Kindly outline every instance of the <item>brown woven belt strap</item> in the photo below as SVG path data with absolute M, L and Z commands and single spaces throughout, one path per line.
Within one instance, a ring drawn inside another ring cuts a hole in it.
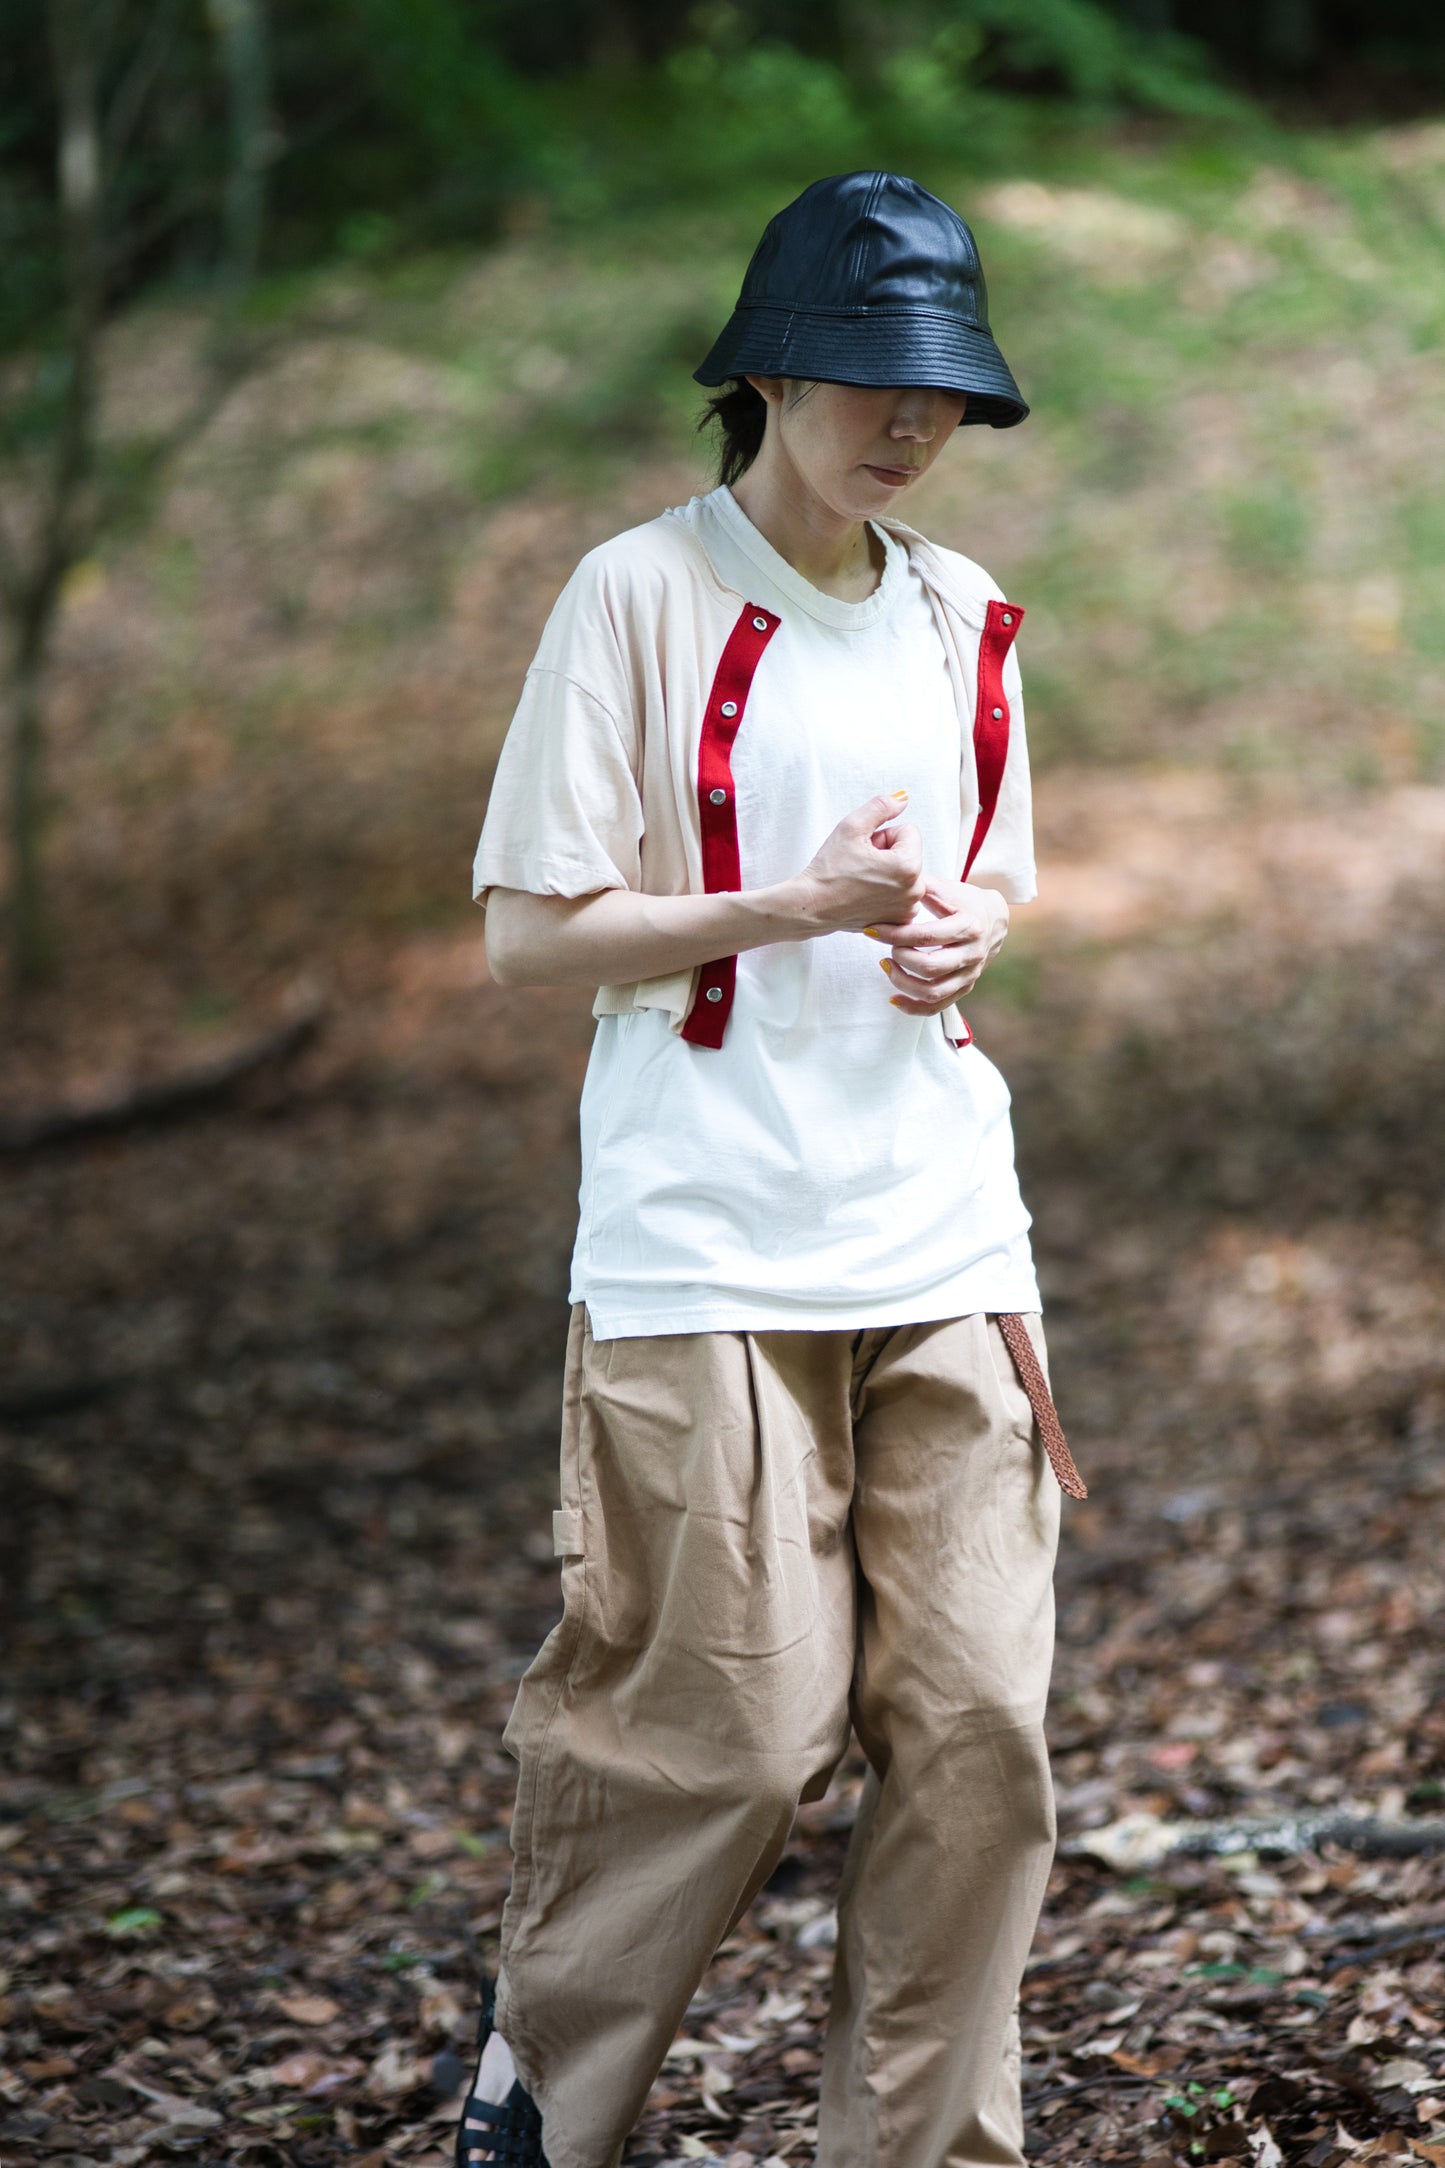
M 1044 1372 L 1022 1316 L 1016 1313 L 998 1313 L 997 1321 L 1030 1403 L 1041 1439 L 1062 1491 L 1080 1501 L 1089 1495 L 1069 1448 Z

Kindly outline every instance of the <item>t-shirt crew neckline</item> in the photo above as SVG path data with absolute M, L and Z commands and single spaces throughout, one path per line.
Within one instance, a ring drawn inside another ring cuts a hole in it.
M 727 485 L 721 485 L 703 501 L 722 523 L 733 542 L 782 597 L 818 621 L 836 629 L 859 631 L 871 628 L 892 609 L 907 576 L 908 562 L 905 547 L 874 522 L 867 523 L 883 545 L 886 562 L 878 585 L 872 594 L 855 603 L 824 593 L 787 561 L 752 523 Z

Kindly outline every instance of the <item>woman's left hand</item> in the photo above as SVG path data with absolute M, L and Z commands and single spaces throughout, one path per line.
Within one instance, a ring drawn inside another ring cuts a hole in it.
M 892 1003 L 905 1013 L 921 1016 L 938 1015 L 971 991 L 1003 945 L 1009 927 L 1009 904 L 998 892 L 952 880 L 930 881 L 915 916 L 905 925 L 878 925 L 866 929 L 872 938 L 891 944 L 892 954 L 883 963 L 893 989 Z

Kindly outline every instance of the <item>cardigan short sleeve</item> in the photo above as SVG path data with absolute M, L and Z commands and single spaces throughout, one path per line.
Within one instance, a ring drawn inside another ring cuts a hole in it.
M 604 889 L 637 889 L 641 886 L 640 849 L 643 821 L 641 797 L 619 726 L 593 693 L 567 675 L 534 665 L 528 676 L 499 761 L 473 868 L 473 898 L 482 903 L 493 886 L 575 898 Z
M 644 827 L 638 735 L 638 698 L 619 633 L 618 584 L 611 565 L 616 545 L 585 556 L 548 618 L 503 747 L 473 868 L 473 899 L 485 903 L 487 889 L 498 886 L 567 897 L 641 886 L 641 841 Z

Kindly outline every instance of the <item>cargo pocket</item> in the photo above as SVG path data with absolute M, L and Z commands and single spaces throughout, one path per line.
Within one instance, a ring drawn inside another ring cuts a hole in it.
M 562 1559 L 582 1557 L 584 1552 L 583 1529 L 583 1518 L 580 1508 L 564 1508 L 554 1511 L 552 1518 L 554 1555 Z
M 583 1341 L 581 1307 L 574 1314 L 564 1385 L 564 1413 L 559 1488 L 562 1503 L 553 1515 L 553 1553 L 563 1561 L 560 1575 L 563 1612 L 519 1683 L 516 1701 L 503 1733 L 503 1745 L 520 1765 L 512 1829 L 513 1881 L 505 1925 L 516 1931 L 523 1919 L 532 1880 L 535 1825 L 546 1790 L 546 1768 L 558 1745 L 556 1729 L 582 1643 L 588 1594 L 584 1523 L 581 1499 L 582 1414 L 579 1391 Z

